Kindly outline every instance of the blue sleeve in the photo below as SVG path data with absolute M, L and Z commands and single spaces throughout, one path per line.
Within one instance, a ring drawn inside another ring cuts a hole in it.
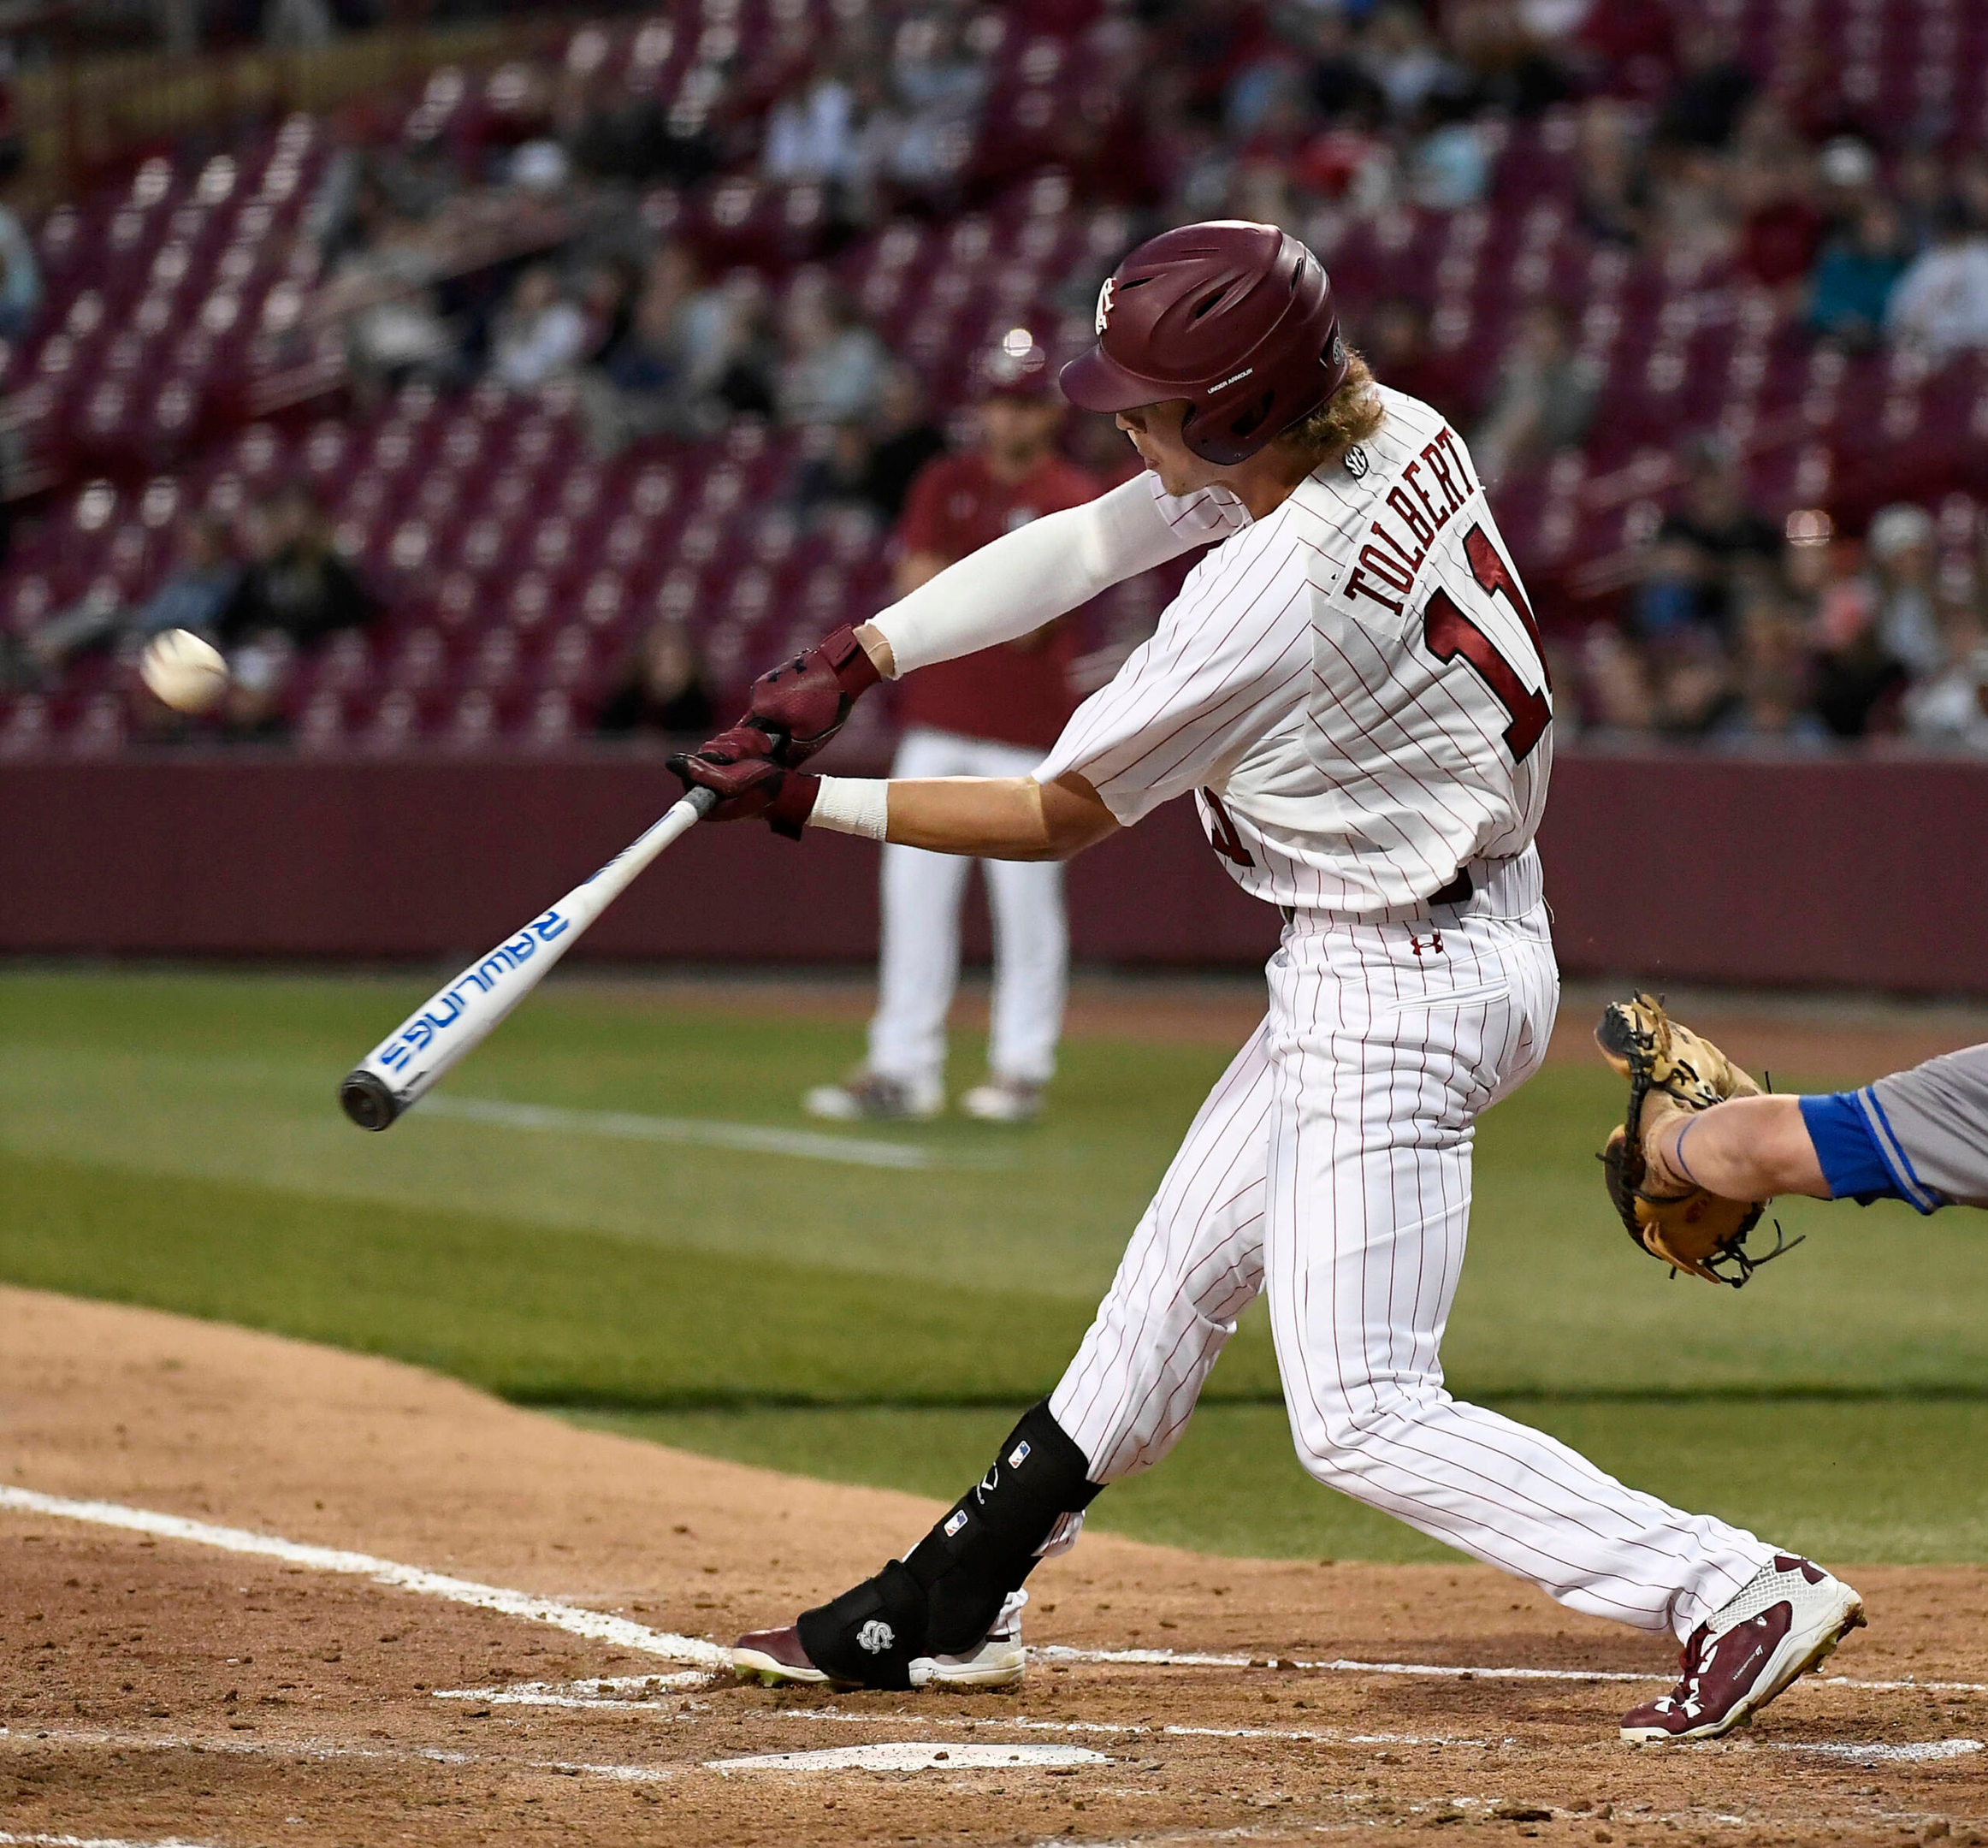
M 1873 1131 L 1865 1103 L 1868 1092 L 1801 1096 L 1798 1104 L 1832 1199 L 1854 1199 L 1864 1205 L 1877 1199 L 1904 1199 L 1923 1215 L 1935 1210 L 1925 1191 L 1896 1172 Z

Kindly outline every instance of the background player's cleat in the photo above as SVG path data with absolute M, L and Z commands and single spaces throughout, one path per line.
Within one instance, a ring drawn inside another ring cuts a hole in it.
M 1624 1716 L 1621 1738 L 1636 1744 L 1713 1738 L 1750 1723 L 1752 1716 L 1802 1675 L 1822 1663 L 1848 1632 L 1866 1623 L 1863 1601 L 1854 1590 L 1805 1559 L 1779 1554 L 1708 1621 L 1698 1626 L 1683 1648 L 1681 1680 L 1670 1692 Z
M 925 1121 L 937 1117 L 944 1109 L 944 1098 L 939 1088 L 920 1089 L 860 1067 L 840 1084 L 815 1087 L 804 1094 L 803 1105 L 808 1115 L 831 1122 Z
M 1027 1080 L 991 1075 L 986 1082 L 967 1092 L 961 1100 L 961 1112 L 980 1121 L 1000 1123 L 1020 1123 L 1032 1121 L 1039 1111 L 1044 1087 Z
M 957 1654 L 914 1657 L 907 1670 L 912 1687 L 987 1688 L 1011 1685 L 1021 1681 L 1027 1671 L 1027 1652 L 1021 1641 L 1020 1616 L 1029 1595 L 1020 1589 L 1009 1595 L 987 1636 L 974 1648 Z M 796 1625 L 743 1634 L 733 1647 L 733 1667 L 739 1679 L 771 1686 L 787 1685 L 829 1685 L 850 1687 L 858 1684 L 837 1679 L 814 1666 L 802 1646 Z

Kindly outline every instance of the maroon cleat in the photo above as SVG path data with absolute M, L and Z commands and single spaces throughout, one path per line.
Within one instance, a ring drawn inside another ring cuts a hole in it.
M 1710 1620 L 1697 1627 L 1683 1648 L 1680 1682 L 1669 1692 L 1626 1715 L 1620 1724 L 1623 1739 L 1638 1744 L 1715 1738 L 1749 1723 L 1754 1714 L 1829 1656 L 1845 1634 L 1867 1622 L 1861 1596 L 1806 1559 L 1779 1554 Z
M 741 1636 L 733 1648 L 733 1668 L 742 1680 L 757 1680 L 766 1685 L 797 1684 L 823 1685 L 831 1679 L 811 1662 L 801 1644 L 796 1625 L 751 1632 Z

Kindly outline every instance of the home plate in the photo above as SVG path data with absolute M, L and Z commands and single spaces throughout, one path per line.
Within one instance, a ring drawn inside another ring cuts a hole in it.
M 1105 1755 L 1080 1747 L 1054 1744 L 998 1744 L 927 1742 L 881 1742 L 849 1747 L 746 1756 L 707 1762 L 706 1768 L 726 1774 L 739 1771 L 796 1772 L 859 1770 L 885 1772 L 1006 1768 L 1016 1767 L 1066 1767 L 1108 1762 Z

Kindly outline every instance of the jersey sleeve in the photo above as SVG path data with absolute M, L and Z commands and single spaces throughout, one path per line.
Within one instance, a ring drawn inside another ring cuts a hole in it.
M 1150 471 L 1137 478 L 1147 487 L 1158 513 L 1173 532 L 1179 552 L 1228 536 L 1251 524 L 1250 516 L 1237 496 L 1224 488 L 1210 487 L 1177 497 L 1166 494 L 1157 474 Z
M 1088 781 L 1121 825 L 1130 826 L 1172 798 L 1202 786 L 1220 786 L 1236 758 L 1305 702 L 1313 674 L 1311 595 L 1301 566 L 1287 549 L 1281 560 L 1268 557 L 1205 560 L 1164 614 L 1154 635 L 1129 658 L 1112 681 L 1085 701 L 1033 777 L 1042 784 L 1074 773 Z

